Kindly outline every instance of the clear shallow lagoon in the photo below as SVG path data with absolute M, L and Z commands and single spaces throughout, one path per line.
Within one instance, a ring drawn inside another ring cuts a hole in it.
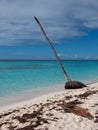
M 30 90 L 41 88 L 45 88 L 54 87 L 58 84 L 65 84 L 65 79 L 59 67 L 58 68 L 58 63 L 55 61 L 16 61 L 1 61 L 0 64 L 0 96 L 13 95 L 14 93 L 18 93 Z M 67 72 L 72 80 L 87 81 L 94 80 L 98 80 L 98 61 L 62 61 L 63 64 L 65 69 L 67 70 Z

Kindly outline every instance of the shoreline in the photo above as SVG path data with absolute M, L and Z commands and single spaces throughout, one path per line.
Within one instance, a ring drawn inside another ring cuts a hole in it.
M 46 88 L 47 87 L 37 88 L 33 89 L 24 91 L 19 93 L 13 94 L 11 96 L 7 95 L 9 96 L 5 95 L 7 96 L 1 96 L 0 99 L 0 107 L 4 106 L 11 105 L 26 101 L 30 100 L 34 98 L 42 96 L 52 92 L 57 92 L 66 90 L 64 88 L 64 84 L 58 84 L 54 86 L 50 86 Z M 84 84 L 88 85 L 89 87 L 89 85 L 98 83 L 98 80 L 86 80 L 88 81 L 84 81 Z
M 36 100 L 40 101 L 40 99 L 45 99 L 55 95 L 65 93 L 63 92 L 69 91 L 67 88 L 65 91 L 64 87 L 61 87 L 64 85 L 57 85 L 54 87 L 49 88 L 42 90 L 44 89 L 38 89 L 33 91 L 33 92 L 31 91 L 18 94 L 16 94 L 12 96 L 0 97 L 0 113 L 9 109 L 16 108 L 14 107 L 19 107 L 21 106 L 22 108 L 22 105 L 31 104 L 29 103 L 34 102 L 34 104 Z M 93 82 L 95 83 L 91 82 L 93 83 L 85 83 L 89 86 L 86 88 L 89 88 L 91 86 L 98 86 L 98 82 Z M 69 90 L 71 91 L 71 89 Z
M 29 102 L 27 101 L 32 100 L 38 98 L 39 98 L 45 95 L 45 96 L 49 94 L 57 92 L 64 91 L 64 87 L 63 84 L 58 84 L 60 85 L 56 85 L 52 87 L 46 88 L 42 87 L 44 88 L 36 89 L 34 89 L 26 91 L 23 92 L 18 94 L 14 94 L 10 96 L 8 96 L 0 97 L 0 108 L 3 107 L 4 107 L 20 103 L 25 102 Z
M 82 129 L 89 130 L 93 130 L 91 129 L 97 130 L 98 128 L 98 81 L 97 83 L 91 84 L 84 88 L 78 89 L 69 89 L 61 91 L 60 90 L 56 91 L 53 91 L 47 94 L 47 93 L 40 96 L 38 96 L 29 100 L 27 100 L 10 105 L 0 107 L 0 130 L 5 130 L 5 129 L 9 130 L 13 129 L 14 130 L 65 130 L 65 128 L 68 130 L 72 129 L 73 127 L 73 130 L 84 130 Z

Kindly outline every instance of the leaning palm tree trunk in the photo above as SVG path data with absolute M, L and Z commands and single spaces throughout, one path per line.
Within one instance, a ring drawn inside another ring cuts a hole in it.
M 63 66 L 60 59 L 59 58 L 56 52 L 54 47 L 53 46 L 51 42 L 47 36 L 45 31 L 39 21 L 35 16 L 34 18 L 39 26 L 44 36 L 52 50 L 54 54 L 54 56 L 55 56 L 60 68 L 61 68 L 62 71 L 67 81 L 66 85 L 65 83 L 65 88 L 77 88 L 81 88 L 85 86 L 83 83 L 76 81 L 71 81 L 71 80 L 68 75 Z M 82 87 L 80 87 L 80 86 L 81 86 Z
M 39 21 L 36 17 L 34 17 L 40 28 L 44 36 L 51 48 L 54 54 L 59 65 L 67 81 L 71 81 L 68 75 L 64 69 L 64 68 L 55 50 L 51 42 L 47 36 L 42 26 Z

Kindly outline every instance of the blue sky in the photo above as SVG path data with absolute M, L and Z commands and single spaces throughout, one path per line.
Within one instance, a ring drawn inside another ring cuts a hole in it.
M 49 38 L 52 42 L 54 46 L 55 47 L 59 57 L 65 59 L 81 59 L 79 58 L 88 59 L 98 59 L 98 0 L 44 0 L 0 0 L 0 59 L 50 59 L 54 59 L 54 57 L 50 48 L 42 35 L 39 28 L 34 20 L 33 16 L 37 16 L 46 31 L 47 34 Z

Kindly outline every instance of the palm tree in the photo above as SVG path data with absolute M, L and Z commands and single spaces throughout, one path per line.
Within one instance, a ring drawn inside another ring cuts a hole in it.
M 61 61 L 58 56 L 55 49 L 52 44 L 48 37 L 47 36 L 45 31 L 37 18 L 34 16 L 34 18 L 39 26 L 44 36 L 52 50 L 54 54 L 54 56 L 55 56 L 60 68 L 61 68 L 62 71 L 67 81 L 65 85 L 65 88 L 69 89 L 73 89 L 86 87 L 87 86 L 82 83 L 78 81 L 72 81 L 69 77 L 62 64 Z

